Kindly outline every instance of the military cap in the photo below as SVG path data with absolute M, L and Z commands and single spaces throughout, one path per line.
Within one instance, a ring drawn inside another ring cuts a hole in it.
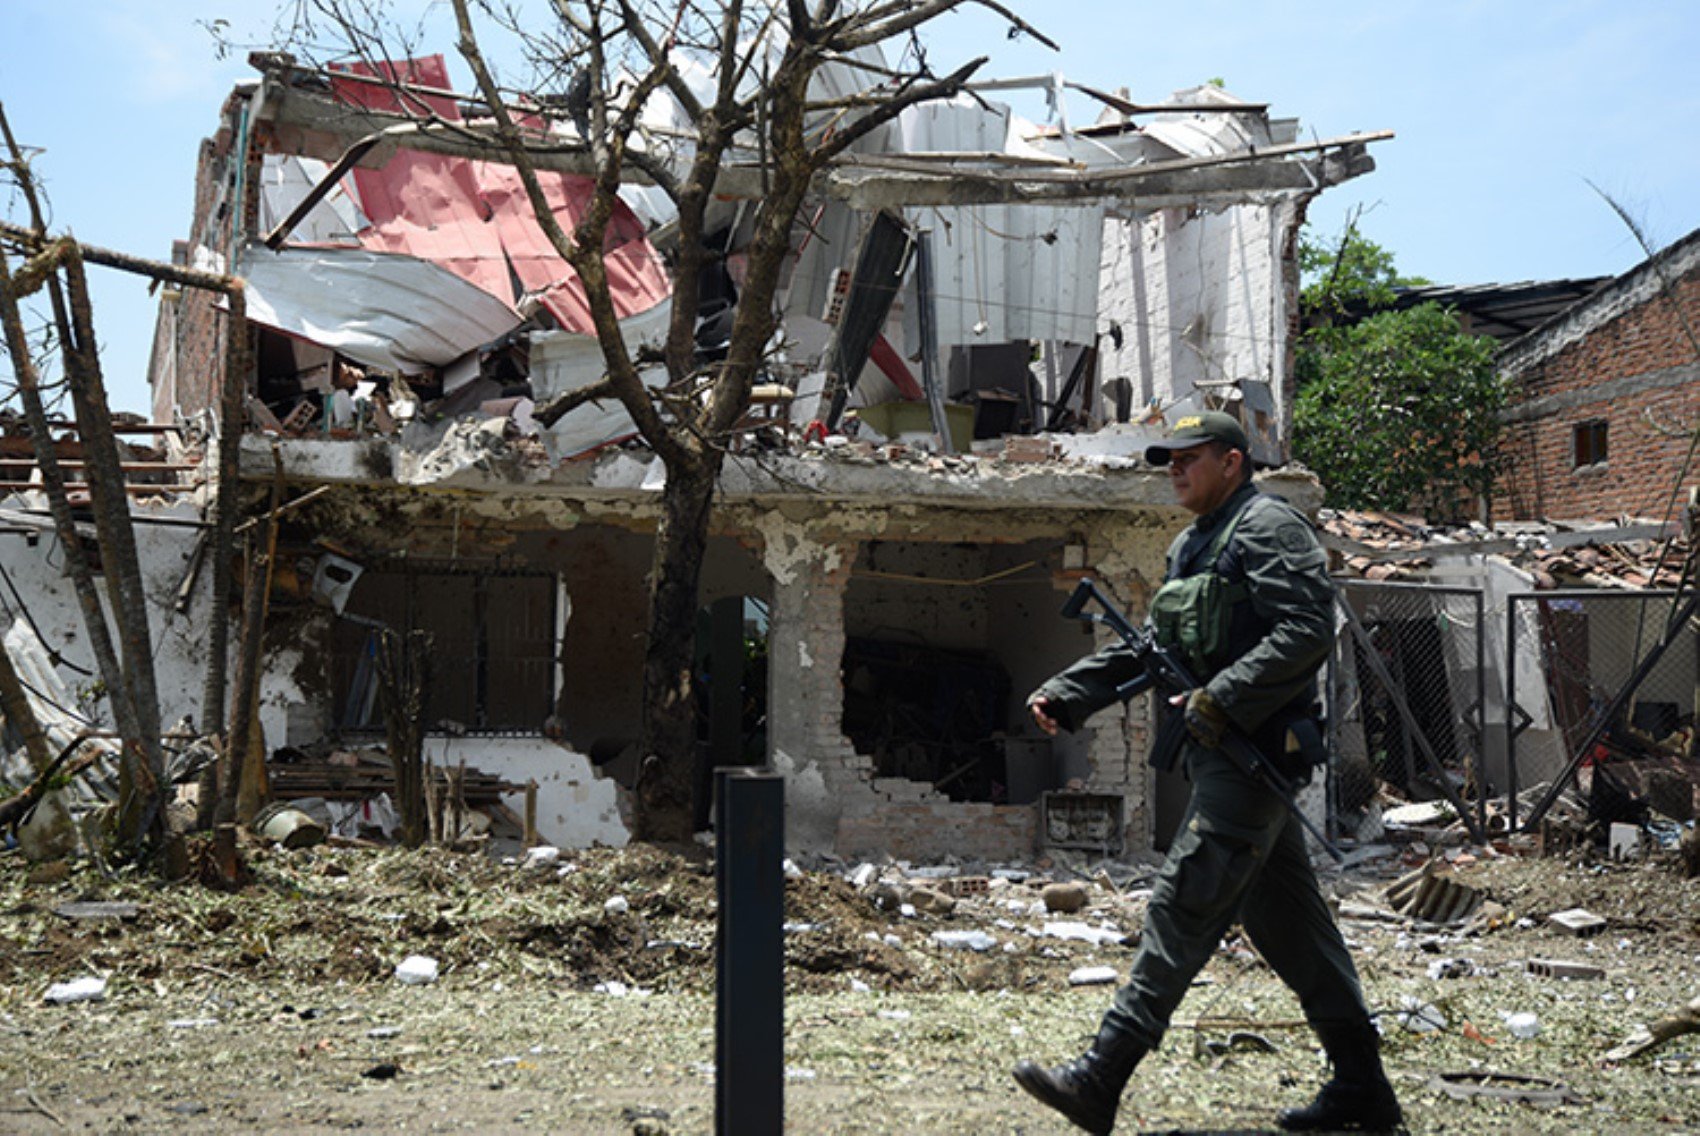
M 1211 442 L 1218 442 L 1249 453 L 1249 441 L 1244 429 L 1232 415 L 1218 411 L 1207 411 L 1183 416 L 1176 421 L 1168 437 L 1147 447 L 1144 459 L 1150 464 L 1160 466 L 1168 464 L 1172 451 L 1189 449 Z

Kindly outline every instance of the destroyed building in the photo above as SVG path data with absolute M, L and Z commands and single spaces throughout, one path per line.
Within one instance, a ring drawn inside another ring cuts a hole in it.
M 1287 450 L 1299 227 L 1316 193 L 1371 169 L 1367 135 L 1300 143 L 1298 124 L 1208 85 L 1153 106 L 1068 84 L 1103 113 L 1090 128 L 1036 127 L 980 94 L 911 109 L 832 168 L 796 225 L 782 312 L 784 339 L 723 470 L 701 581 L 701 767 L 770 762 L 787 774 L 789 843 L 798 850 L 1016 858 L 1043 847 L 1147 849 L 1177 822 L 1182 795 L 1160 793 L 1145 762 L 1143 701 L 1054 743 L 1028 727 L 1025 692 L 1093 645 L 1092 632 L 1057 615 L 1075 579 L 1092 572 L 1134 613 L 1161 579 L 1165 545 L 1187 518 L 1140 454 L 1167 414 L 1225 406 L 1245 421 L 1260 462 L 1279 468 Z M 544 238 L 510 167 L 447 133 L 409 130 L 408 106 L 456 123 L 481 114 L 438 57 L 410 61 L 407 85 L 259 55 L 260 79 L 233 90 L 199 156 L 192 224 L 174 259 L 242 279 L 253 369 L 230 375 L 220 346 L 230 307 L 217 293 L 164 291 L 151 368 L 154 419 L 174 426 L 183 498 L 160 509 L 195 515 L 215 438 L 239 428 L 247 514 L 283 502 L 265 633 L 259 719 L 279 790 L 311 795 L 325 754 L 383 742 L 373 667 L 376 629 L 427 630 L 433 638 L 427 758 L 480 771 L 492 803 L 517 808 L 516 786 L 535 780 L 540 835 L 559 844 L 620 843 L 638 730 L 648 570 L 662 470 L 616 402 L 590 403 L 543 427 L 535 407 L 602 375 L 574 274 Z M 167 721 L 197 707 L 197 626 L 230 613 L 239 596 L 210 597 L 191 528 L 167 529 L 145 570 L 168 611 L 159 661 Z M 651 188 L 629 186 L 606 249 L 627 338 L 641 342 L 668 318 L 668 207 Z M 727 255 L 699 315 L 698 346 L 711 353 L 720 315 L 736 302 L 740 246 L 759 181 L 725 170 L 716 240 Z M 588 180 L 565 159 L 542 174 L 560 217 L 569 221 L 589 195 Z M 862 269 L 907 264 L 922 233 L 931 258 L 930 290 L 909 270 L 896 292 L 860 286 Z M 1322 490 L 1304 471 L 1274 468 L 1267 484 L 1312 511 Z M 76 635 L 68 603 L 40 622 L 43 639 Z M 220 420 L 227 383 L 243 384 L 245 420 Z M 846 377 L 843 406 L 822 394 L 834 370 Z M 946 402 L 935 420 L 924 394 L 936 381 Z M 921 351 L 923 311 L 937 352 Z

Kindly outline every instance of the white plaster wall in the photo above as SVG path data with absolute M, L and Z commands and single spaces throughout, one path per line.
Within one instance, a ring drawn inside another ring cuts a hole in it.
M 210 592 L 210 566 L 203 563 L 186 611 L 177 612 L 175 604 L 198 532 L 192 527 L 146 523 L 151 520 L 199 521 L 198 511 L 185 501 L 163 506 L 139 504 L 134 507 L 137 550 L 148 607 L 161 725 L 166 729 L 186 715 L 201 726 L 209 625 L 214 617 Z M 0 560 L 18 595 L 0 585 L 0 613 L 9 624 L 27 610 L 46 647 L 65 658 L 57 671 L 73 693 L 96 689 L 98 676 L 74 670 L 97 671 L 81 612 L 58 539 L 51 531 L 43 531 L 33 545 L 23 535 L 0 534 Z M 259 717 L 267 750 L 285 744 L 288 709 L 306 699 L 292 677 L 301 663 L 300 651 L 285 649 L 263 659 Z M 72 709 L 110 730 L 114 725 L 109 702 L 103 697 L 83 698 Z M 238 625 L 233 623 L 227 683 L 234 678 Z M 99 588 L 111 635 L 117 640 L 101 577 Z M 238 611 L 216 612 L 216 618 L 240 619 Z
M 205 638 L 209 620 L 208 571 L 204 567 L 187 612 L 177 613 L 174 602 L 197 535 L 194 528 L 144 523 L 148 519 L 200 520 L 197 510 L 184 502 L 166 506 L 134 506 L 136 544 L 148 609 L 162 725 L 168 727 L 185 713 L 198 720 L 206 660 Z M 9 623 L 27 610 L 48 650 L 57 651 L 67 661 L 57 669 L 72 691 L 89 691 L 97 685 L 99 676 L 74 670 L 97 671 L 81 611 L 66 566 L 65 553 L 55 533 L 46 529 L 32 543 L 24 535 L 0 534 L 0 561 L 18 594 L 0 586 L 4 614 Z M 114 724 L 106 698 L 84 699 L 73 709 L 108 729 Z M 119 636 L 111 621 L 103 576 L 98 584 L 115 646 Z M 39 498 L 12 504 L 45 508 L 45 502 Z
M 1165 407 L 1198 391 L 1201 383 L 1260 379 L 1278 393 L 1286 383 L 1287 322 L 1279 259 L 1284 234 L 1292 219 L 1292 205 L 1281 203 L 1243 205 L 1190 217 L 1185 210 L 1169 209 L 1137 217 L 1110 217 L 1105 224 L 1100 273 L 1100 377 L 1105 381 L 1123 377 L 1131 382 L 1136 408 L 1155 401 Z M 1276 422 L 1276 439 L 1285 438 L 1285 424 Z M 1119 327 L 1120 346 L 1110 331 Z
M 544 738 L 455 738 L 436 736 L 426 738 L 423 751 L 428 760 L 447 769 L 461 762 L 520 786 L 533 778 L 538 782 L 536 823 L 541 840 L 562 848 L 583 848 L 595 845 L 622 847 L 629 841 L 629 831 L 620 816 L 616 784 L 596 773 L 588 757 Z M 524 793 L 506 794 L 501 800 L 519 816 L 524 816 Z

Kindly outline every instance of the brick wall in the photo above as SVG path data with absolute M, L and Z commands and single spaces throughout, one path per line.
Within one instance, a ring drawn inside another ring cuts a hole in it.
M 1500 365 L 1514 385 L 1506 439 L 1512 464 L 1496 495 L 1495 512 L 1500 519 L 1604 519 L 1622 516 L 1663 517 L 1677 480 L 1700 407 L 1700 362 L 1685 324 L 1700 328 L 1700 233 L 1660 255 L 1665 276 L 1646 264 L 1583 303 L 1557 324 L 1507 351 Z M 1573 438 L 1576 426 L 1597 420 L 1606 423 L 1607 461 L 1577 468 Z M 1681 488 L 1695 486 L 1697 477 L 1690 469 Z
M 889 779 L 877 779 L 870 787 L 870 800 L 840 818 L 836 846 L 839 855 L 853 858 L 889 855 L 894 858 L 921 861 L 936 860 L 947 855 L 969 860 L 1018 861 L 1031 859 L 1037 848 L 1038 807 L 1033 805 L 1011 806 L 952 802 L 919 783 L 903 782 L 893 795 Z M 906 796 L 908 786 L 922 792 Z
M 216 406 L 223 378 L 227 315 L 220 294 L 184 288 L 173 312 L 162 311 L 149 378 L 152 389 L 152 417 L 166 423 Z M 230 268 L 231 195 L 234 190 L 234 152 L 230 133 L 227 128 L 201 144 L 198 154 L 189 237 L 174 259 L 198 269 L 225 272 Z

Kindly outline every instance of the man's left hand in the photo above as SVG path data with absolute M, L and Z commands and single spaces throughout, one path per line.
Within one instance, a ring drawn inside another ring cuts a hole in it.
M 1230 725 L 1228 718 L 1222 708 L 1203 687 L 1191 691 L 1187 698 L 1184 711 L 1184 718 L 1189 733 L 1200 744 L 1208 748 L 1215 748 L 1220 745 Z

